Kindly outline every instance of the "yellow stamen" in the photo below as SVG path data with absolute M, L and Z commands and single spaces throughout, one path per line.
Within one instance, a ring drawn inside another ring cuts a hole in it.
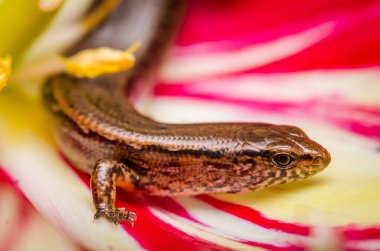
M 83 26 L 86 31 L 87 32 L 91 30 L 99 24 L 104 18 L 108 16 L 108 15 L 120 2 L 120 0 L 106 0 L 108 1 L 104 1 L 83 20 L 82 23 Z
M 128 70 L 129 69 L 134 66 L 135 61 L 135 57 L 132 53 L 139 47 L 140 43 L 136 42 L 130 47 L 124 51 L 112 49 L 107 47 L 103 47 L 95 49 L 90 49 L 81 51 L 73 56 L 69 58 L 61 58 L 66 67 L 66 71 L 67 73 L 76 77 L 83 77 L 92 78 L 96 77 L 100 75 L 116 73 Z
M 7 57 L 0 58 L 0 90 L 6 86 L 8 80 L 11 73 L 11 68 L 12 60 L 10 56 L 5 56 Z
M 133 53 L 141 46 L 141 42 L 139 41 L 134 42 L 129 48 L 127 48 L 124 52 L 124 53 L 128 53 L 132 54 Z

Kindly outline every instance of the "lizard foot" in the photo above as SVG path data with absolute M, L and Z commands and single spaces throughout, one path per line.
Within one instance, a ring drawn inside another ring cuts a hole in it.
M 109 209 L 99 210 L 95 213 L 94 218 L 95 219 L 100 219 L 98 218 L 102 217 L 106 218 L 109 221 L 116 224 L 123 221 L 129 221 L 132 227 L 137 219 L 137 217 L 135 213 L 129 211 L 124 208 L 118 208 L 114 209 Z

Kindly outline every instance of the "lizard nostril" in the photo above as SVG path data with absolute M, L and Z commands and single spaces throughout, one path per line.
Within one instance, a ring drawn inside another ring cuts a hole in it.
M 313 165 L 319 165 L 323 164 L 324 160 L 324 159 L 321 155 L 317 155 L 316 158 L 315 156 L 312 162 Z
M 312 164 L 316 166 L 327 166 L 329 164 L 331 159 L 330 155 L 327 151 L 323 149 L 323 151 L 319 154 L 314 157 L 312 161 Z

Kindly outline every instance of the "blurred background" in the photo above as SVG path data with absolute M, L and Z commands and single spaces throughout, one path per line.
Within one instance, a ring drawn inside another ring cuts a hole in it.
M 121 191 L 118 196 L 118 204 L 136 212 L 140 218 L 133 229 L 126 225 L 114 226 L 104 221 L 92 222 L 93 209 L 88 185 L 89 176 L 75 170 L 60 154 L 50 133 L 50 127 L 40 96 L 40 88 L 46 76 L 60 69 L 53 58 L 87 33 L 83 18 L 93 1 L 3 0 L 0 4 L 0 19 L 1 27 L 0 56 L 4 57 L 0 65 L 0 145 L 0 250 L 300 250 L 380 250 L 380 49 L 380 1 L 370 0 L 289 1 L 271 0 L 188 0 L 187 12 L 177 39 L 150 94 L 138 103 L 139 110 L 159 121 L 178 123 L 219 121 L 246 121 L 296 125 L 304 129 L 307 134 L 328 149 L 332 156 L 332 162 L 326 170 L 310 179 L 250 193 L 229 195 L 207 195 L 179 198 L 155 198 L 138 196 Z M 7 65 L 6 55 L 12 56 L 11 70 Z M 119 1 L 110 0 L 110 8 Z

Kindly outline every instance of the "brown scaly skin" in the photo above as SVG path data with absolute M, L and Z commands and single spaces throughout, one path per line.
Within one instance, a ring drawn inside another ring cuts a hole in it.
M 64 75 L 58 76 L 49 80 L 44 89 L 45 100 L 60 122 L 57 128 L 58 142 L 64 154 L 79 168 L 91 174 L 91 186 L 96 213 L 95 218 L 104 217 L 113 223 L 127 220 L 133 224 L 137 215 L 124 209 L 115 209 L 116 186 L 122 186 L 127 189 L 148 194 L 161 196 L 192 195 L 204 193 L 233 193 L 256 190 L 309 177 L 323 170 L 330 163 L 330 155 L 323 147 L 309 138 L 301 129 L 291 126 L 256 123 L 181 124 L 167 124 L 157 122 L 140 114 L 135 110 L 126 96 L 131 94 L 134 88 L 154 79 L 154 70 L 162 57 L 163 48 L 168 47 L 178 23 L 183 1 L 164 1 L 169 3 L 159 25 L 154 29 L 156 34 L 150 38 L 143 57 L 131 75 L 121 74 L 99 77 L 95 79 L 78 79 Z M 112 47 L 128 47 L 128 43 L 121 38 L 105 37 L 100 34 L 111 26 L 116 35 L 127 29 L 120 13 L 124 9 L 134 10 L 132 6 L 141 4 L 141 0 L 129 0 L 127 4 L 131 5 L 120 9 L 101 27 L 78 45 L 78 49 L 106 45 Z M 145 4 L 157 3 L 158 0 L 146 0 Z

